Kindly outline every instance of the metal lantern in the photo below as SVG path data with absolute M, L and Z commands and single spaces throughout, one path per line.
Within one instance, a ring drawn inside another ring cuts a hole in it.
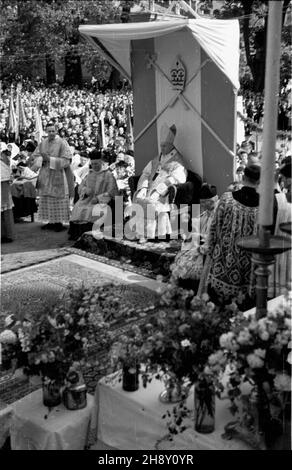
M 87 405 L 87 389 L 85 384 L 76 384 L 78 385 L 74 385 L 68 386 L 66 387 L 63 393 L 63 399 L 65 407 L 69 410 L 77 410 L 85 408 Z

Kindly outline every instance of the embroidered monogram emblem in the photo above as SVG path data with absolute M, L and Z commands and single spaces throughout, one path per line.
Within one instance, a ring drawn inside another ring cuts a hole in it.
M 177 58 L 175 62 L 170 71 L 171 82 L 174 90 L 180 91 L 184 90 L 186 74 L 186 72 L 185 68 L 183 64 L 179 58 Z

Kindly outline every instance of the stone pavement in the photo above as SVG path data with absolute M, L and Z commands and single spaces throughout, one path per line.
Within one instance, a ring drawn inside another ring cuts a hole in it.
M 5 244 L 1 244 L 1 273 L 4 273 L 50 260 L 68 254 L 65 249 L 72 246 L 72 242 L 68 241 L 68 235 L 67 230 L 59 233 L 51 231 L 47 231 L 41 230 L 42 223 L 38 222 L 31 222 L 30 217 L 22 219 L 22 222 L 15 224 L 15 229 L 16 235 L 15 240 L 11 243 Z

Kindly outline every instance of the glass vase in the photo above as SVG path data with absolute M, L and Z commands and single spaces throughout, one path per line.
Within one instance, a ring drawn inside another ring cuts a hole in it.
M 162 391 L 159 396 L 159 400 L 163 403 L 177 403 L 181 401 L 188 396 L 188 388 L 183 385 L 180 380 L 175 380 L 172 378 L 168 378 L 165 382 L 165 390 Z
M 123 368 L 122 375 L 122 386 L 123 390 L 131 392 L 134 391 L 138 390 L 139 386 L 139 378 L 140 366 L 138 365 L 136 366 L 128 367 L 124 366 Z
M 62 399 L 61 390 L 60 384 L 58 384 L 54 381 L 43 381 L 42 387 L 43 393 L 43 403 L 45 407 L 51 408 L 57 406 L 61 403 Z
M 269 450 L 291 450 L 291 391 L 283 391 L 279 393 L 281 406 L 277 407 L 270 404 L 270 411 L 273 407 L 273 413 L 269 417 L 269 421 L 266 425 L 264 429 L 265 440 L 266 448 Z
M 195 430 L 200 433 L 205 434 L 212 433 L 215 428 L 215 390 L 213 384 L 207 383 L 204 381 L 195 384 L 194 391 L 194 399 L 195 421 Z

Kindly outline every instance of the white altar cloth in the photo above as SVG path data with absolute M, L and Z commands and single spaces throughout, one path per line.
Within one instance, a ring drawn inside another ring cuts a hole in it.
M 13 413 L 12 407 L 0 401 L 0 451 L 3 446 L 10 433 L 10 426 Z
M 282 295 L 268 301 L 268 311 L 271 311 L 275 309 L 284 303 L 285 300 L 284 295 Z M 247 317 L 251 316 L 249 315 L 254 315 L 256 312 L 256 308 L 253 308 L 249 310 L 244 312 L 244 315 Z
M 167 409 L 171 409 L 174 405 L 163 404 L 159 400 L 159 395 L 164 387 L 162 382 L 155 379 L 144 389 L 141 383 L 137 392 L 123 392 L 121 382 L 110 383 L 109 379 L 113 376 L 107 376 L 99 381 L 96 390 L 96 396 L 98 412 L 98 440 L 116 449 L 123 450 L 154 450 L 157 441 L 167 434 L 166 420 L 161 418 Z M 157 449 L 162 450 L 251 450 L 245 443 L 234 440 L 226 440 L 221 437 L 226 424 L 234 419 L 228 410 L 229 400 L 222 400 L 216 399 L 215 431 L 210 434 L 200 434 L 194 430 L 193 419 L 185 420 L 191 426 L 181 434 L 176 435 L 173 442 L 165 440 L 159 443 Z M 191 389 L 188 401 L 188 408 L 193 409 L 193 389 Z
M 92 395 L 87 394 L 87 407 L 83 409 L 74 411 L 66 409 L 63 404 L 53 408 L 49 414 L 47 409 L 42 402 L 42 389 L 39 389 L 19 400 L 12 405 L 13 411 L 13 416 L 11 420 L 10 437 L 11 435 L 11 450 L 82 450 L 89 444 L 90 432 L 95 426 L 96 411 L 94 399 Z

